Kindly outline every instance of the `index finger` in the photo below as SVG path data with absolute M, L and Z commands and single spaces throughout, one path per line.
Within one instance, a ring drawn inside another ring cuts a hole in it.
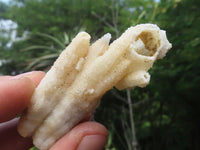
M 0 122 L 8 121 L 9 120 L 15 117 L 21 113 L 28 105 L 32 95 L 35 88 L 35 86 L 37 86 L 42 78 L 44 77 L 45 73 L 43 72 L 32 72 L 30 73 L 22 74 L 15 77 L 8 77 L 10 76 L 5 77 L 1 77 L 0 84 Z
M 8 79 L 12 77 L 13 76 L 0 76 L 0 81 Z

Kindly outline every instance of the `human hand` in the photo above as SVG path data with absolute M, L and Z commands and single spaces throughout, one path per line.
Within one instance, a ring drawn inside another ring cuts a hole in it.
M 26 150 L 33 146 L 31 138 L 24 138 L 19 135 L 17 131 L 17 124 L 19 119 L 15 118 L 17 116 L 28 106 L 31 97 L 33 93 L 35 88 L 39 83 L 43 77 L 44 77 L 45 73 L 40 71 L 36 71 L 14 76 L 16 77 L 10 76 L 1 76 L 0 79 L 0 138 L 0 150 L 10 150 L 14 148 L 16 150 Z M 104 126 L 96 122 L 86 121 L 88 122 L 83 122 L 79 124 L 55 143 L 49 150 L 69 150 L 67 149 L 74 150 L 101 150 L 107 142 L 108 132 Z

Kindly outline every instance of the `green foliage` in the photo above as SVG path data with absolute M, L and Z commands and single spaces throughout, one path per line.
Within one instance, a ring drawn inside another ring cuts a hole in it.
M 28 150 L 40 150 L 36 147 L 33 147 Z
M 173 47 L 164 60 L 158 62 L 151 71 L 152 77 L 150 85 L 147 87 L 149 98 L 154 100 L 148 106 L 149 113 L 147 117 L 150 122 L 149 132 L 152 132 L 143 141 L 151 141 L 156 143 L 151 145 L 147 145 L 147 149 L 199 149 L 199 145 L 198 142 L 200 138 L 198 135 L 199 133 L 199 120 L 197 116 L 200 115 L 199 109 L 200 103 L 198 100 L 200 95 L 199 92 L 200 86 L 200 73 L 199 69 L 200 61 L 199 40 L 200 21 L 198 8 L 199 2 L 195 1 L 189 1 L 185 0 L 179 1 L 163 1 L 158 6 L 158 12 L 161 12 L 156 17 L 157 22 L 162 27 L 167 30 L 169 40 L 173 43 Z M 140 112 L 135 112 L 139 114 L 142 110 Z
M 131 25 L 148 22 L 158 24 L 160 28 L 166 30 L 169 40 L 173 45 L 173 47 L 164 59 L 157 62 L 150 71 L 152 75 L 150 85 L 143 89 L 139 88 L 135 88 L 131 93 L 133 113 L 135 122 L 136 134 L 140 148 L 144 150 L 152 149 L 157 150 L 187 150 L 191 149 L 196 150 L 200 149 L 200 132 L 199 127 L 200 103 L 199 99 L 200 81 L 200 38 L 199 34 L 200 28 L 200 10 L 199 12 L 200 1 L 194 0 L 160 0 L 159 2 L 142 0 L 108 0 L 106 1 L 98 0 L 93 1 L 87 0 L 15 0 L 8 6 L 0 4 L 0 17 L 10 19 L 18 23 L 18 36 L 21 36 L 25 30 L 29 32 L 27 39 L 15 42 L 9 49 L 5 47 L 7 40 L 0 35 L 0 39 L 2 44 L 0 50 L 0 58 L 7 60 L 0 68 L 0 73 L 7 74 L 15 74 L 34 69 L 47 69 L 53 62 L 61 51 L 79 31 L 85 30 L 91 34 L 94 40 L 108 32 L 112 33 L 114 39 L 120 35 L 125 29 Z M 105 125 L 109 130 L 110 135 L 105 150 L 129 149 L 131 139 L 130 114 L 126 91 L 118 91 L 114 89 L 105 95 L 102 99 L 101 105 L 95 113 L 95 119 Z
M 46 38 L 50 40 L 48 41 L 52 41 L 52 45 L 48 46 L 40 45 L 35 45 L 27 47 L 21 51 L 40 50 L 44 50 L 44 52 L 41 56 L 29 59 L 27 67 L 26 66 L 25 71 L 32 70 L 43 70 L 47 71 L 50 66 L 52 66 L 54 61 L 56 60 L 60 53 L 65 47 L 65 46 L 69 44 L 70 40 L 69 41 L 69 36 L 65 33 L 64 32 L 64 36 L 60 39 L 47 34 L 42 33 L 38 33 L 38 35 Z M 46 53 L 47 52 L 49 53 Z

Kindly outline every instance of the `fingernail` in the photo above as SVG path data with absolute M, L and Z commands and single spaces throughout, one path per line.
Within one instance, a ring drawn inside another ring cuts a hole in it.
M 88 135 L 84 137 L 78 147 L 77 150 L 102 150 L 107 142 L 107 137 L 103 135 Z
M 10 78 L 8 79 L 10 80 L 16 80 L 26 78 L 20 75 L 16 75 L 18 76 L 14 76 Z
M 32 72 L 23 73 L 12 77 L 9 79 L 20 79 L 25 77 L 26 76 L 32 75 L 31 74 L 35 71 L 30 71 Z

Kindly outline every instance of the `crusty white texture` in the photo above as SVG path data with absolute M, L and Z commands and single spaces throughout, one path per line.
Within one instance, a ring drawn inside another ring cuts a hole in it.
M 144 87 L 149 83 L 150 77 L 148 71 L 152 66 L 155 60 L 164 57 L 166 53 L 171 47 L 171 46 L 166 37 L 165 31 L 159 29 L 156 25 L 148 24 L 142 24 L 128 29 L 116 40 L 109 45 L 110 37 L 111 39 L 110 33 L 105 35 L 90 46 L 90 36 L 85 32 L 81 32 L 76 36 L 68 47 L 64 50 L 36 89 L 31 100 L 31 103 L 27 111 L 22 116 L 18 128 L 19 133 L 24 137 L 33 136 L 34 144 L 42 150 L 46 150 L 54 143 L 87 115 L 95 109 L 99 105 L 99 100 L 105 92 L 111 89 L 115 86 L 119 89 L 132 88 L 136 86 Z

